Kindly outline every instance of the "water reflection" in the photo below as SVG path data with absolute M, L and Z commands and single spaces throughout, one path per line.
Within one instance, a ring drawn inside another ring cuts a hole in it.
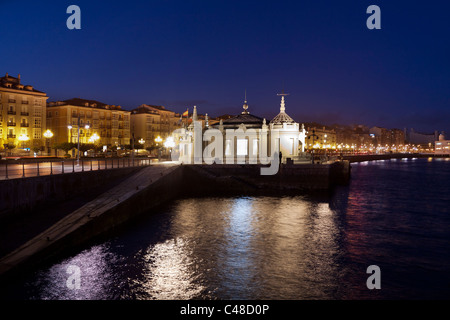
M 143 279 L 137 280 L 133 280 L 134 287 L 136 288 L 134 294 L 137 299 L 177 300 L 183 300 L 192 299 L 198 296 L 204 290 L 203 286 L 197 284 L 196 281 L 199 276 L 196 272 L 195 260 L 191 257 L 192 253 L 191 245 L 188 240 L 181 238 L 176 238 L 155 245 L 147 250 L 143 257 Z
M 74 257 L 53 266 L 47 270 L 38 273 L 36 281 L 29 285 L 29 290 L 38 289 L 30 298 L 32 299 L 51 300 L 61 299 L 80 300 L 96 300 L 103 299 L 107 297 L 114 298 L 112 292 L 116 281 L 115 274 L 112 270 L 112 266 L 120 261 L 117 256 L 109 250 L 108 246 L 106 244 L 95 246 L 82 252 Z M 74 288 L 67 285 L 68 280 L 72 274 L 67 272 L 70 265 L 80 269 L 80 288 Z

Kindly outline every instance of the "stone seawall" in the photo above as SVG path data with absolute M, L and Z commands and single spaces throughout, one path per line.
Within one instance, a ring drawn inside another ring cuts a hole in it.
M 190 196 L 215 194 L 239 194 L 252 195 L 272 193 L 279 194 L 297 192 L 325 191 L 338 184 L 344 184 L 348 183 L 350 176 L 350 166 L 348 160 L 331 164 L 321 165 L 308 164 L 294 165 L 282 165 L 276 175 L 260 175 L 260 166 L 254 165 L 185 165 L 185 171 L 186 181 L 189 181 L 190 187 L 185 187 L 185 193 Z

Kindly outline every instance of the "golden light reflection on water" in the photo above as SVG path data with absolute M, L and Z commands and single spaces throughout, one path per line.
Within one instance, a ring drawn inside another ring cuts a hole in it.
M 329 204 L 296 197 L 277 198 L 273 197 L 243 197 L 239 198 L 216 198 L 180 200 L 165 217 L 159 240 L 147 242 L 144 231 L 139 238 L 142 243 L 131 255 L 122 256 L 123 252 L 117 248 L 127 247 L 126 242 L 109 246 L 98 246 L 76 256 L 70 261 L 81 265 L 85 283 L 84 290 L 76 293 L 63 289 L 52 292 L 52 285 L 57 282 L 63 284 L 67 276 L 62 268 L 69 262 L 55 266 L 45 277 L 51 279 L 45 294 L 50 299 L 145 299 L 168 300 L 209 299 L 218 297 L 222 299 L 309 299 L 333 297 L 333 292 L 329 293 L 329 287 L 335 287 L 338 270 L 336 259 L 340 257 L 337 242 L 338 237 L 335 213 L 329 208 Z M 54 272 L 54 268 L 59 269 L 60 275 Z
M 143 257 L 144 265 L 144 278 L 138 281 L 143 292 L 137 295 L 138 299 L 177 300 L 185 300 L 192 299 L 200 295 L 204 288 L 196 282 L 199 276 L 195 273 L 196 265 L 191 256 L 191 244 L 182 238 L 177 238 L 168 240 L 163 243 L 159 243 L 149 248 Z

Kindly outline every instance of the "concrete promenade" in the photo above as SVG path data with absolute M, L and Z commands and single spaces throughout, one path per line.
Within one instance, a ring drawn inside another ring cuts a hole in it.
M 409 158 L 407 159 L 418 158 L 440 158 L 449 157 L 449 155 L 436 154 L 414 153 L 395 153 L 391 154 L 373 154 L 351 155 L 344 155 L 342 159 L 347 160 L 351 163 L 356 162 L 374 161 L 379 160 L 400 159 Z
M 112 215 L 105 219 L 105 215 L 121 205 L 126 203 L 130 198 L 138 194 L 143 190 L 148 189 L 149 185 L 156 184 L 163 177 L 169 174 L 179 167 L 178 165 L 160 164 L 144 168 L 115 187 L 71 213 L 43 232 L 30 240 L 9 254 L 0 259 L 0 277 L 13 269 L 17 271 L 30 266 L 39 261 L 51 257 L 84 241 L 102 233 L 115 225 L 120 223 L 123 219 L 119 216 Z M 161 200 L 157 198 L 154 202 L 159 204 Z M 110 220 L 115 218 L 116 222 Z
M 75 159 L 53 159 L 47 160 L 38 158 L 11 160 L 4 160 L 0 161 L 0 180 L 14 179 L 50 175 L 102 170 L 107 170 L 115 168 L 120 168 L 135 167 L 149 165 L 152 163 L 151 159 L 145 158 L 139 158 L 108 158 L 104 159 L 88 158 L 81 158 L 79 161 Z

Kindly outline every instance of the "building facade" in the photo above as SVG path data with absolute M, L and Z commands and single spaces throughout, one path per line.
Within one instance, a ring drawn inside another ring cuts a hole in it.
M 450 140 L 446 140 L 444 135 L 442 132 L 439 136 L 439 140 L 435 142 L 435 154 L 450 155 Z
M 263 118 L 250 114 L 246 100 L 244 104 L 242 113 L 224 120 L 220 119 L 218 123 L 203 127 L 198 120 L 196 107 L 192 117 L 192 123 L 188 126 L 178 130 L 175 138 L 176 144 L 175 149 L 180 161 L 188 163 L 198 163 L 198 157 L 207 154 L 209 159 L 216 159 L 215 163 L 232 163 L 243 164 L 248 163 L 252 164 L 261 163 L 265 164 L 269 163 L 271 158 L 280 156 L 282 162 L 289 158 L 294 161 L 299 161 L 305 149 L 305 142 L 306 132 L 303 125 L 296 123 L 285 111 L 285 94 L 281 94 L 280 112 L 269 123 Z M 217 139 L 209 139 L 208 133 L 217 135 Z M 198 123 L 200 127 L 196 131 L 194 123 Z M 195 148 L 203 149 L 198 152 Z M 203 133 L 208 136 L 202 137 Z
M 141 106 L 131 111 L 131 133 L 136 141 L 143 139 L 144 141 L 144 149 L 154 145 L 156 138 L 161 135 L 160 129 L 161 117 L 160 113 L 147 107 Z
M 143 139 L 145 148 L 152 146 L 156 144 L 155 139 L 160 138 L 163 142 L 170 136 L 172 135 L 173 131 L 182 127 L 181 115 L 173 111 L 167 109 L 163 106 L 159 106 L 143 104 L 141 106 L 131 111 L 131 134 L 134 135 L 135 139 Z
M 80 143 L 93 143 L 99 145 L 113 147 L 113 146 L 120 147 L 130 144 L 130 111 L 124 110 L 120 106 L 110 105 L 93 100 L 75 98 L 70 100 L 51 102 L 47 103 L 47 122 L 48 126 L 55 136 L 55 144 L 66 142 L 78 143 L 78 131 Z
M 327 128 L 324 126 L 321 127 L 307 127 L 306 130 L 307 134 L 306 143 L 308 149 L 336 149 L 336 139 L 337 141 L 336 130 Z
M 46 93 L 36 90 L 33 86 L 22 84 L 20 74 L 16 77 L 9 76 L 7 72 L 5 76 L 0 78 L 0 148 L 10 149 L 10 151 L 23 149 L 44 150 L 45 142 L 44 132 L 46 129 L 46 121 L 45 112 L 47 97 Z

